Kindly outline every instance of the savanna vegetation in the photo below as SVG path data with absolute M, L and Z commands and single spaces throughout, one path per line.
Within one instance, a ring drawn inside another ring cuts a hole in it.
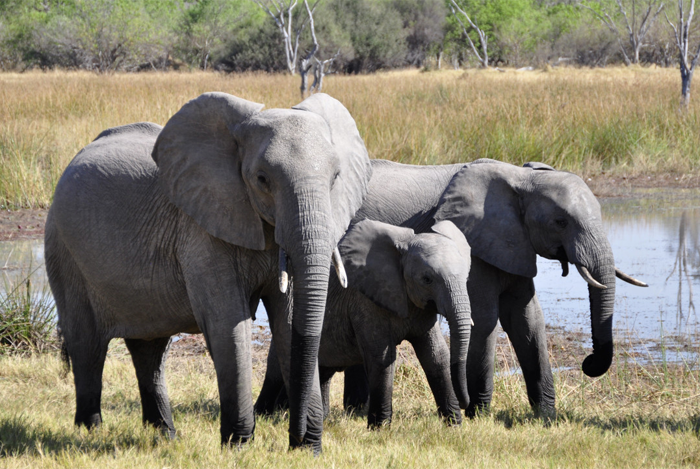
M 233 71 L 281 71 L 286 69 L 281 34 L 271 17 L 253 0 L 6 0 L 0 3 L 0 70 L 12 70 L 65 68 L 103 71 L 193 68 Z M 547 63 L 567 63 L 592 66 L 631 62 L 652 63 L 665 66 L 676 64 L 677 53 L 672 31 L 663 16 L 658 14 L 659 0 L 588 0 L 580 2 L 569 0 L 458 0 L 458 4 L 471 16 L 487 40 L 491 64 L 503 66 L 541 65 Z M 324 60 L 336 55 L 335 70 L 353 73 L 408 66 L 429 67 L 458 67 L 477 63 L 447 0 L 324 0 L 318 3 L 314 16 L 320 48 L 317 55 Z M 294 13 L 293 31 L 302 25 L 308 15 L 299 1 Z M 306 52 L 311 44 L 310 27 L 301 32 L 299 49 Z M 675 21 L 678 16 L 672 5 L 666 5 L 666 13 Z M 479 35 L 470 27 L 469 36 L 481 47 Z M 647 6 L 652 7 L 651 18 L 645 21 Z M 632 46 L 628 35 L 628 24 L 632 32 Z
M 430 391 L 416 359 L 402 346 L 394 387 L 394 419 L 390 427 L 375 431 L 366 430 L 366 417 L 347 417 L 342 411 L 342 379 L 335 378 L 331 396 L 332 412 L 325 424 L 324 454 L 315 460 L 309 452 L 287 450 L 288 440 L 286 414 L 257 420 L 255 440 L 241 449 L 221 449 L 219 442 L 218 397 L 215 374 L 210 358 L 202 353 L 178 354 L 176 346 L 167 362 L 168 384 L 178 438 L 171 442 L 150 428 L 143 428 L 137 383 L 128 353 L 122 341 L 113 341 L 105 367 L 103 399 L 104 427 L 91 432 L 73 426 L 74 386 L 56 353 L 22 356 L 0 356 L 0 466 L 8 468 L 94 468 L 298 467 L 303 468 L 356 467 L 471 467 L 492 468 L 569 467 L 573 468 L 696 467 L 700 464 L 700 416 L 696 402 L 700 393 L 700 377 L 694 363 L 678 365 L 645 363 L 628 344 L 621 346 L 609 372 L 595 381 L 583 375 L 578 366 L 555 374 L 559 415 L 549 426 L 532 416 L 521 377 L 512 371 L 516 365 L 514 355 L 506 344 L 498 348 L 493 411 L 457 427 L 447 427 L 438 419 Z M 554 366 L 581 360 L 559 341 L 550 346 Z M 259 392 L 264 371 L 264 347 L 258 345 L 254 357 L 254 395 Z
M 560 169 L 571 170 L 586 177 L 599 174 L 696 173 L 700 162 L 699 104 L 691 101 L 688 112 L 678 113 L 677 70 L 629 67 L 600 69 L 558 69 L 528 72 L 482 70 L 425 72 L 410 70 L 360 76 L 340 75 L 327 78 L 325 91 L 342 101 L 354 116 L 372 157 L 414 164 L 433 164 L 463 162 L 485 157 L 521 164 L 528 161 L 542 161 Z M 71 158 L 105 128 L 142 120 L 164 124 L 185 102 L 209 90 L 223 91 L 274 107 L 289 107 L 300 101 L 296 78 L 289 75 L 260 73 L 230 74 L 196 72 L 98 75 L 84 72 L 17 73 L 0 74 L 0 203 L 8 208 L 49 206 L 56 181 Z

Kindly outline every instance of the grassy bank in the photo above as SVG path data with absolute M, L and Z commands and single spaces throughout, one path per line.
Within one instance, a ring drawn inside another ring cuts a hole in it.
M 679 78 L 677 70 L 626 68 L 591 70 L 562 69 L 546 72 L 447 71 L 433 72 L 403 71 L 364 76 L 330 76 L 325 83 L 325 91 L 344 102 L 355 118 L 372 156 L 416 164 L 459 163 L 486 156 L 519 164 L 536 159 L 586 176 L 608 171 L 627 174 L 696 172 L 700 167 L 700 102 L 694 100 L 687 115 L 678 114 Z M 55 183 L 70 159 L 105 128 L 138 121 L 150 121 L 162 124 L 188 100 L 206 91 L 223 91 L 274 107 L 288 107 L 299 102 L 298 77 L 260 74 L 226 75 L 211 73 L 158 73 L 102 75 L 72 72 L 0 74 L 0 204 L 11 207 L 48 206 Z
M 170 442 L 140 424 L 141 413 L 134 371 L 123 344 L 115 341 L 108 357 L 104 378 L 103 411 L 105 426 L 91 433 L 73 427 L 74 393 L 71 376 L 62 378 L 62 366 L 56 355 L 47 354 L 30 357 L 0 357 L 0 466 L 8 468 L 96 467 L 105 468 L 299 467 L 304 468 L 359 467 L 515 467 L 573 467 L 577 468 L 630 467 L 699 467 L 700 455 L 698 399 L 700 395 L 699 373 L 688 366 L 642 366 L 620 355 L 609 373 L 596 381 L 582 376 L 578 369 L 556 373 L 559 415 L 549 428 L 532 416 L 526 401 L 521 376 L 505 372 L 496 378 L 493 413 L 450 429 L 439 422 L 423 374 L 409 358 L 398 368 L 394 392 L 395 417 L 391 427 L 372 432 L 365 429 L 365 418 L 347 418 L 341 411 L 342 380 L 335 379 L 332 394 L 333 411 L 325 427 L 323 456 L 315 460 L 307 452 L 287 452 L 288 437 L 286 416 L 258 419 L 255 440 L 242 450 L 219 449 L 218 398 L 214 370 L 206 355 L 173 356 L 168 360 L 168 382 L 179 439 Z M 499 355 L 499 368 L 504 372 L 513 362 L 505 348 Z M 256 365 L 254 393 L 261 387 L 262 362 Z

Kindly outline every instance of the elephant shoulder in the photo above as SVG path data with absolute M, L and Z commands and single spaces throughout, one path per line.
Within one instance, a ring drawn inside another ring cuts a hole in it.
M 103 131 L 96 137 L 94 141 L 110 137 L 125 136 L 130 136 L 133 138 L 138 138 L 141 136 L 146 136 L 157 137 L 160 133 L 162 129 L 162 126 L 149 122 L 137 122 L 139 123 L 134 123 L 110 128 Z

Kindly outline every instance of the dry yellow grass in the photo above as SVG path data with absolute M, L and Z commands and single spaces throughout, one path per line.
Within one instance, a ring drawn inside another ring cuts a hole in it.
M 700 161 L 699 102 L 695 99 L 685 115 L 678 112 L 679 78 L 677 70 L 649 68 L 619 68 L 590 70 L 560 69 L 546 72 L 446 71 L 423 73 L 412 70 L 364 76 L 329 76 L 323 90 L 342 101 L 354 115 L 372 157 L 417 164 L 453 163 L 488 157 L 517 163 L 536 160 L 585 175 L 608 171 L 631 173 L 696 172 Z M 83 72 L 36 72 L 20 74 L 0 74 L 0 203 L 12 207 L 48 206 L 56 181 L 71 158 L 105 128 L 143 120 L 162 124 L 186 102 L 204 91 L 223 91 L 274 107 L 288 107 L 299 102 L 298 77 L 263 74 L 226 75 L 215 73 L 156 73 L 99 75 Z
M 168 442 L 151 429 L 142 429 L 138 389 L 131 361 L 122 342 L 114 340 L 106 363 L 103 397 L 104 428 L 89 433 L 73 426 L 74 390 L 71 377 L 61 378 L 62 365 L 55 353 L 29 357 L 0 356 L 0 467 L 14 468 L 95 467 L 108 468 L 297 467 L 301 468 L 388 467 L 413 468 L 438 467 L 522 468 L 549 467 L 593 468 L 622 467 L 698 467 L 700 463 L 700 417 L 697 404 L 700 392 L 697 367 L 689 366 L 642 366 L 618 355 L 611 370 L 602 378 L 590 380 L 577 369 L 555 374 L 559 416 L 549 427 L 534 417 L 529 409 L 521 376 L 508 371 L 515 361 L 508 348 L 500 351 L 492 414 L 466 422 L 460 427 L 446 427 L 437 417 L 434 403 L 422 372 L 409 355 L 397 369 L 394 391 L 394 419 L 391 427 L 368 432 L 365 417 L 349 418 L 342 413 L 342 380 L 335 379 L 331 394 L 332 412 L 325 424 L 323 456 L 314 460 L 306 451 L 287 451 L 288 440 L 286 415 L 282 414 L 272 418 L 258 418 L 255 440 L 240 451 L 219 448 L 218 394 L 213 366 L 207 355 L 171 357 L 168 361 L 168 385 L 179 439 Z M 262 370 L 256 367 L 254 394 L 260 389 Z

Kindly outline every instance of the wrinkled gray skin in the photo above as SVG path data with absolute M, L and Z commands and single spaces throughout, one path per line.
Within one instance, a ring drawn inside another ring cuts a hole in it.
M 469 399 L 465 371 L 471 324 L 471 314 L 467 288 L 470 260 L 470 249 L 462 233 L 449 221 L 437 223 L 429 232 L 416 235 L 411 229 L 397 227 L 374 221 L 365 220 L 351 227 L 339 244 L 349 283 L 347 290 L 341 288 L 336 277 L 331 279 L 319 354 L 319 363 L 325 415 L 329 410 L 329 384 L 334 373 L 349 366 L 363 364 L 367 373 L 371 398 L 368 413 L 368 427 L 373 428 L 390 422 L 392 414 L 392 395 L 396 346 L 404 340 L 411 342 L 427 377 L 438 407 L 439 414 L 452 423 L 461 423 L 460 405 L 465 409 Z M 451 350 L 446 346 L 437 318 L 438 313 L 447 319 L 451 333 Z M 277 350 L 284 373 L 288 373 L 289 357 Z M 280 382 L 273 390 L 268 382 L 265 393 L 280 393 Z M 256 407 L 256 411 L 263 413 L 265 409 Z M 451 377 L 451 366 L 457 373 Z
M 371 171 L 367 154 L 352 117 L 338 101 L 317 93 L 291 110 L 276 109 L 260 112 L 263 106 L 222 93 L 207 93 L 183 106 L 162 129 L 156 124 L 140 123 L 106 130 L 74 158 L 60 179 L 46 223 L 45 248 L 47 272 L 58 310 L 58 324 L 73 368 L 77 399 L 75 423 L 89 427 L 99 425 L 103 367 L 109 339 L 123 337 L 133 357 L 141 394 L 144 420 L 174 435 L 163 366 L 170 336 L 180 332 L 203 332 L 215 366 L 220 397 L 222 442 L 245 442 L 251 438 L 255 427 L 251 391 L 251 315 L 262 297 L 271 315 L 286 309 L 286 297 L 278 291 L 278 248 L 285 249 L 296 284 L 291 338 L 295 379 L 290 382 L 290 446 L 308 445 L 321 451 L 322 407 L 316 363 L 333 250 L 363 199 Z
M 615 268 L 612 251 L 602 226 L 600 206 L 592 192 L 578 176 L 537 164 L 522 168 L 490 160 L 479 160 L 468 165 L 414 166 L 374 160 L 369 192 L 355 218 L 377 220 L 423 232 L 437 220 L 450 220 L 464 233 L 472 249 L 472 265 L 468 286 L 473 322 L 467 366 L 470 400 L 466 415 L 473 416 L 478 410 L 489 407 L 493 390 L 493 372 L 496 337 L 496 323 L 500 320 L 512 343 L 523 371 L 530 402 L 536 412 L 547 416 L 555 413 L 555 396 L 552 373 L 548 358 L 544 317 L 535 292 L 533 278 L 536 274 L 536 255 L 561 261 L 564 273 L 568 273 L 568 263 L 585 267 L 607 290 L 589 287 L 593 351 L 583 362 L 583 371 L 591 377 L 603 375 L 610 366 L 613 352 L 612 321 L 615 290 Z M 363 402 L 361 379 L 356 381 L 355 396 L 346 396 L 346 403 L 355 406 Z

